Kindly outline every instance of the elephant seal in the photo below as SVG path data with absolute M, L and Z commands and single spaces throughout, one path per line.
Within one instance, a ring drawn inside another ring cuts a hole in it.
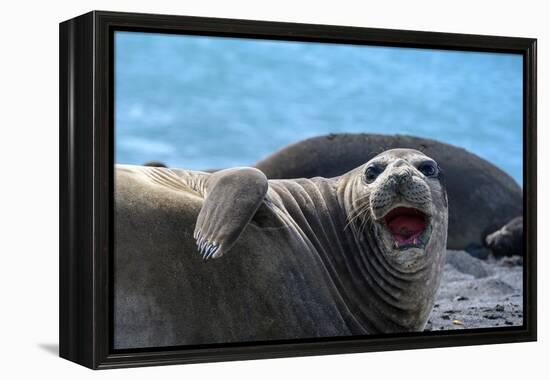
M 331 134 L 333 135 L 315 137 L 291 144 L 252 165 L 262 171 L 269 179 L 312 177 L 318 176 L 331 177 L 340 175 L 368 161 L 381 152 L 388 149 L 409 148 L 421 151 L 438 162 L 446 174 L 449 209 L 448 249 L 462 250 L 474 247 L 483 248 L 486 236 L 504 225 L 514 218 L 523 215 L 522 189 L 510 176 L 489 162 L 461 148 L 429 139 L 400 135 L 356 134 Z
M 150 161 L 148 161 L 144 163 L 143 162 L 143 166 L 157 167 L 168 167 L 166 164 L 160 161 L 154 160 Z
M 523 217 L 514 218 L 514 219 L 498 230 L 488 235 L 485 240 L 486 246 L 490 249 L 492 254 L 496 257 L 518 255 L 523 256 Z
M 268 180 L 262 172 L 253 168 L 233 168 L 211 173 L 153 167 L 117 166 L 115 173 L 114 348 L 128 348 L 308 338 L 422 331 L 432 309 L 445 261 L 448 216 L 446 192 L 441 171 L 436 162 L 419 151 L 398 149 L 384 152 L 340 177 L 285 180 Z

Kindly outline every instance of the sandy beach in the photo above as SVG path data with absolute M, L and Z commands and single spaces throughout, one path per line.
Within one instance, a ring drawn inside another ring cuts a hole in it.
M 499 259 L 480 260 L 463 251 L 448 251 L 443 277 L 433 310 L 426 326 L 426 331 L 498 327 L 521 326 L 523 322 L 523 267 L 522 258 L 518 256 Z

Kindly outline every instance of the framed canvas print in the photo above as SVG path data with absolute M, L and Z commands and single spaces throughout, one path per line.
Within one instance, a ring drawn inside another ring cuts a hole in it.
M 105 368 L 528 341 L 536 340 L 536 39 L 518 38 L 95 11 L 60 23 L 60 356 L 91 368 Z

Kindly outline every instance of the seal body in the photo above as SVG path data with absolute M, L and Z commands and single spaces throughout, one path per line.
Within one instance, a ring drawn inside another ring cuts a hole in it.
M 441 276 L 446 243 L 447 213 L 445 190 L 438 175 L 420 172 L 427 161 L 434 169 L 433 160 L 416 151 L 398 150 L 385 153 L 341 177 L 267 181 L 261 172 L 249 168 L 231 169 L 212 174 L 165 168 L 117 166 L 115 182 L 115 243 L 114 278 L 115 348 L 130 348 L 358 335 L 422 330 L 430 313 Z
M 514 218 L 523 215 L 522 189 L 511 177 L 492 164 L 461 148 L 429 139 L 400 135 L 356 134 L 335 134 L 311 138 L 291 144 L 252 165 L 265 173 L 268 178 L 295 178 L 320 176 L 327 177 L 338 176 L 363 164 L 385 150 L 400 148 L 409 148 L 418 150 L 437 161 L 445 173 L 449 204 L 449 216 L 448 249 L 463 250 L 473 246 L 482 247 L 486 236 L 500 228 Z
M 514 218 L 514 219 L 498 230 L 488 235 L 485 240 L 486 245 L 495 257 L 518 255 L 523 256 L 523 217 Z

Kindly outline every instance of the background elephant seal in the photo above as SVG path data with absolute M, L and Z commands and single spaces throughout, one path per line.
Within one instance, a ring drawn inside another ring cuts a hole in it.
M 491 251 L 495 257 L 509 256 L 518 255 L 523 256 L 523 217 L 519 217 L 514 219 L 498 230 L 488 235 L 485 240 L 487 246 Z
M 255 168 L 234 168 L 211 173 L 149 167 L 117 166 L 115 200 L 115 348 L 125 348 L 372 334 L 423 330 L 432 307 L 443 269 L 447 231 L 447 200 L 438 165 L 430 158 L 414 150 L 392 150 L 379 155 L 368 162 L 340 177 L 332 179 L 269 180 Z
M 381 152 L 388 149 L 409 148 L 421 151 L 438 162 L 445 174 L 449 203 L 449 219 L 448 248 L 455 250 L 471 249 L 473 247 L 482 248 L 485 236 L 501 227 L 514 218 L 523 214 L 522 203 L 522 189 L 509 175 L 487 161 L 461 148 L 428 139 L 399 135 L 355 134 L 337 134 L 307 139 L 287 146 L 253 165 L 262 171 L 269 178 L 308 178 L 317 176 L 332 177 L 340 175 L 368 161 Z
M 168 167 L 166 164 L 160 161 L 154 160 L 150 161 L 148 161 L 143 164 L 143 166 L 158 167 Z

